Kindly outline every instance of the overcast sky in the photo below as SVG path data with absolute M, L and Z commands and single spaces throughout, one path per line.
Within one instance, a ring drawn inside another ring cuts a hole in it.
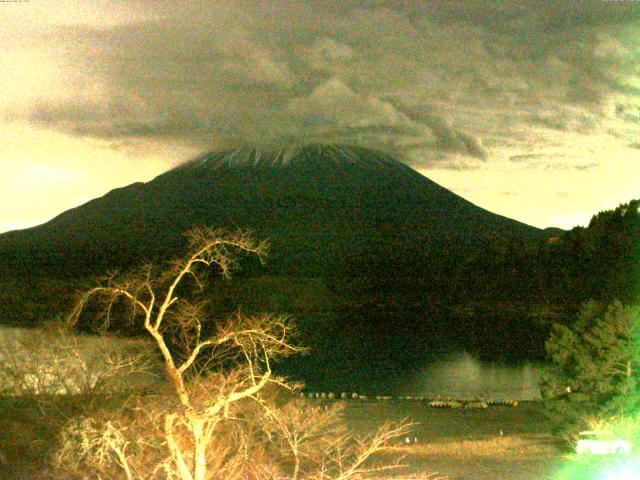
M 0 5 L 0 232 L 35 225 L 121 185 L 147 180 L 205 150 L 247 142 L 263 144 L 311 140 L 357 143 L 390 151 L 428 177 L 482 207 L 539 227 L 584 225 L 593 214 L 640 196 L 640 2 L 630 1 L 350 0 L 193 0 L 32 0 Z

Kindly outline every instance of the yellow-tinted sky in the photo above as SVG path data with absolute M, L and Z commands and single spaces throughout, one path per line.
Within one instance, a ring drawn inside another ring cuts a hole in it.
M 148 180 L 201 151 L 243 141 L 266 143 L 305 139 L 358 143 L 391 151 L 435 181 L 484 208 L 539 227 L 584 225 L 594 213 L 640 196 L 640 2 L 575 1 L 541 2 L 406 0 L 399 2 L 352 0 L 337 2 L 306 0 L 219 0 L 215 2 L 152 0 L 33 0 L 0 3 L 0 155 L 0 232 L 35 225 L 121 185 Z

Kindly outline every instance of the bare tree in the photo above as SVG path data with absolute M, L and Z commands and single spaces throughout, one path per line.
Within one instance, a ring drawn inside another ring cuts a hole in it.
M 219 423 L 229 417 L 231 405 L 245 398 L 252 398 L 259 402 L 258 393 L 270 382 L 285 383 L 273 375 L 271 364 L 273 359 L 301 351 L 288 342 L 290 323 L 286 317 L 265 315 L 248 317 L 238 314 L 216 330 L 210 337 L 203 336 L 203 326 L 207 320 L 203 316 L 204 305 L 179 296 L 180 288 L 189 280 L 202 289 L 206 267 L 217 266 L 224 277 L 228 277 L 237 265 L 233 250 L 257 255 L 262 259 L 267 250 L 266 242 L 257 242 L 244 231 L 230 235 L 207 228 L 199 228 L 190 232 L 190 252 L 185 259 L 176 262 L 165 272 L 158 273 L 152 266 L 147 266 L 136 272 L 123 276 L 111 275 L 100 285 L 89 290 L 82 295 L 70 316 L 70 323 L 76 324 L 89 301 L 98 296 L 105 305 L 100 319 L 102 330 L 108 328 L 114 306 L 120 299 L 131 304 L 131 321 L 141 321 L 144 328 L 154 340 L 163 358 L 167 375 L 179 402 L 179 408 L 166 414 L 163 420 L 163 430 L 175 469 L 182 480 L 202 480 L 207 479 L 207 448 Z M 213 367 L 217 367 L 218 381 L 214 390 L 206 395 L 197 395 L 197 390 L 189 387 L 187 380 L 202 358 Z M 233 358 L 240 358 L 243 364 L 242 371 L 224 375 L 224 363 Z M 191 438 L 189 446 L 178 440 L 177 429 L 187 428 Z M 167 334 L 181 342 L 179 351 L 172 351 L 167 341 Z
M 190 253 L 164 270 L 148 265 L 126 275 L 109 274 L 99 285 L 82 293 L 68 320 L 75 326 L 98 301 L 97 327 L 107 331 L 117 312 L 122 317 L 122 306 L 128 305 L 127 321 L 141 326 L 153 339 L 163 359 L 173 402 L 168 404 L 164 397 L 129 409 L 147 420 L 137 433 L 129 426 L 112 418 L 99 429 L 95 422 L 76 422 L 67 429 L 60 457 L 70 458 L 70 444 L 82 453 L 81 457 L 103 470 L 107 458 L 130 480 L 142 478 L 174 478 L 182 480 L 203 480 L 213 478 L 300 478 L 303 459 L 309 468 L 306 478 L 344 480 L 363 477 L 365 460 L 383 447 L 387 440 L 405 432 L 406 424 L 384 428 L 365 442 L 322 426 L 324 416 L 315 416 L 315 422 L 303 422 L 304 415 L 298 410 L 280 408 L 268 399 L 269 386 L 293 390 L 292 385 L 273 374 L 272 364 L 275 359 L 301 352 L 301 348 L 290 343 L 293 325 L 288 317 L 267 315 L 247 316 L 238 313 L 223 322 L 210 322 L 205 303 L 190 293 L 192 289 L 202 290 L 210 267 L 216 267 L 223 277 L 229 277 L 237 266 L 237 254 L 245 253 L 264 258 L 269 245 L 255 240 L 246 232 L 230 234 L 204 227 L 190 232 Z M 292 474 L 283 473 L 284 463 L 277 460 L 275 444 L 284 445 L 293 459 Z M 160 442 L 148 440 L 159 434 Z

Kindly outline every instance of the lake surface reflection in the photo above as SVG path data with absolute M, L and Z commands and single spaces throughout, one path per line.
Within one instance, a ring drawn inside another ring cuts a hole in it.
M 462 352 L 437 361 L 411 374 L 409 378 L 398 384 L 394 388 L 398 393 L 406 395 L 418 395 L 431 398 L 444 397 L 449 397 L 461 399 L 470 399 L 481 398 L 487 400 L 502 400 L 506 399 L 521 400 L 536 400 L 541 398 L 539 385 L 541 365 L 528 362 L 518 365 L 512 365 L 481 361 L 466 352 Z

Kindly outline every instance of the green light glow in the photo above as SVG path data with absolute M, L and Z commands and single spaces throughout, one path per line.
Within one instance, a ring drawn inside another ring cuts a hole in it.
M 637 479 L 640 475 L 640 469 L 638 464 L 627 463 L 625 464 L 619 465 L 614 468 L 606 473 L 606 480 L 628 480 Z
M 563 466 L 561 470 L 554 476 L 554 480 L 628 480 L 640 478 L 640 461 L 636 459 L 632 459 L 615 455 L 595 457 L 596 456 L 572 455 Z
M 554 477 L 554 480 L 623 480 L 640 479 L 640 458 L 638 445 L 640 445 L 640 417 L 635 415 L 614 417 L 607 420 L 592 421 L 590 427 L 594 430 L 602 433 L 602 439 L 629 440 L 633 446 L 630 455 L 611 454 L 605 455 L 583 454 L 575 454 L 569 455 Z

